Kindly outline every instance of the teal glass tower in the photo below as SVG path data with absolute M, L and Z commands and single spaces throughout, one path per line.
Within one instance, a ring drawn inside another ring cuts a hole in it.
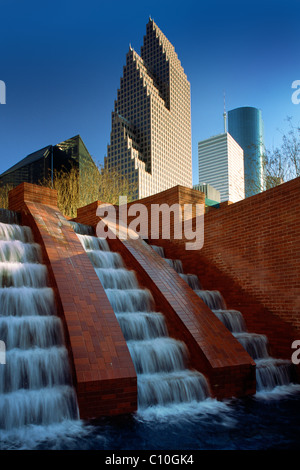
M 244 169 L 245 191 L 245 198 L 256 194 L 260 192 L 264 189 L 264 171 L 263 164 L 265 147 L 264 146 L 264 127 L 261 110 L 253 107 L 239 107 L 228 112 L 228 132 L 236 141 L 244 151 Z

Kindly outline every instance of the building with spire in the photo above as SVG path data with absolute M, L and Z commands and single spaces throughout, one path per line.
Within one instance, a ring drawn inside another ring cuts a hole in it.
M 140 55 L 130 46 L 126 59 L 126 64 L 123 68 L 123 74 L 112 114 L 110 141 L 104 163 L 107 169 L 116 169 L 121 174 L 128 178 L 129 182 L 134 190 L 134 200 L 146 197 L 177 185 L 181 185 L 192 188 L 191 114 L 190 85 L 173 46 L 151 18 L 146 26 L 146 33 Z
M 224 124 L 224 132 L 199 142 L 198 143 L 198 157 L 199 179 L 199 185 L 194 186 L 195 188 L 205 192 L 209 192 L 215 195 L 209 198 L 212 202 L 216 201 L 221 202 L 229 201 L 235 203 L 245 198 L 244 163 L 244 151 L 227 130 L 227 116 L 225 104 L 225 92 L 224 95 L 224 110 L 223 114 Z

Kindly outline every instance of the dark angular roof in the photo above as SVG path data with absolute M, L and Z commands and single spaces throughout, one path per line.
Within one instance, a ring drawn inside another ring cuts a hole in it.
M 1 174 L 0 177 L 1 177 L 27 165 L 32 163 L 44 157 L 46 157 L 52 146 L 48 144 L 48 146 L 30 154 L 26 157 L 10 168 Z

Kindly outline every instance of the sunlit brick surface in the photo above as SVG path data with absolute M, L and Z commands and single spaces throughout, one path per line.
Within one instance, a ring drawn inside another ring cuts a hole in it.
M 81 418 L 92 418 L 104 415 L 128 413 L 134 411 L 137 405 L 137 393 L 136 376 L 129 352 L 118 322 L 92 265 L 77 236 L 56 207 L 56 195 L 53 191 L 24 183 L 10 193 L 10 209 L 22 211 L 23 222 L 31 226 L 36 239 L 41 245 L 51 278 L 51 283 L 55 291 L 59 313 L 64 322 L 67 345 L 73 369 L 74 383 L 76 387 Z

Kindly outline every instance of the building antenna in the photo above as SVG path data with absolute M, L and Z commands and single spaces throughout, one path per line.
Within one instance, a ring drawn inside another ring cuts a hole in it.
M 224 133 L 227 133 L 227 116 L 226 112 L 225 97 L 225 90 L 224 92 L 224 110 L 223 114 L 224 122 Z

